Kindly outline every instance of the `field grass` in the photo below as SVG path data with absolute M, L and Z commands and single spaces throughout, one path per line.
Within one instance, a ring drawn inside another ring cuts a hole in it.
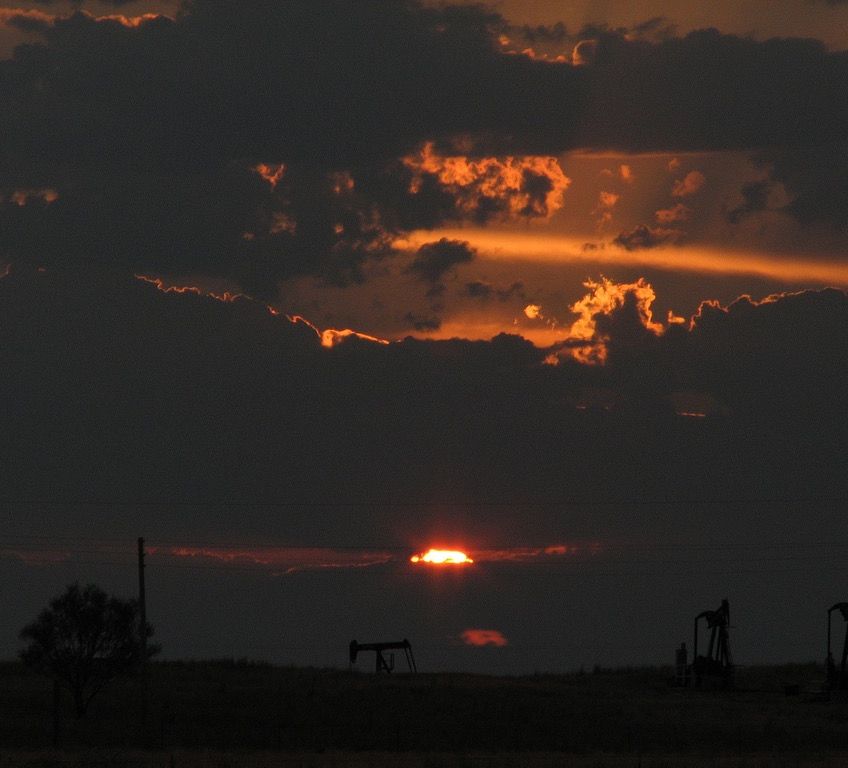
M 242 662 L 160 662 L 150 666 L 148 711 L 144 723 L 138 680 L 120 680 L 97 696 L 84 720 L 73 720 L 69 700 L 63 701 L 60 750 L 52 750 L 51 683 L 13 662 L 0 665 L 0 768 L 220 768 L 278 766 L 408 766 L 599 766 L 685 767 L 848 766 L 848 697 L 835 695 L 827 699 L 805 693 L 824 677 L 821 668 L 811 665 L 743 669 L 738 675 L 736 690 L 682 690 L 669 685 L 669 669 L 597 670 L 593 673 L 506 678 L 453 674 L 381 677 L 348 671 L 286 668 Z M 800 689 L 799 695 L 785 695 L 793 685 Z

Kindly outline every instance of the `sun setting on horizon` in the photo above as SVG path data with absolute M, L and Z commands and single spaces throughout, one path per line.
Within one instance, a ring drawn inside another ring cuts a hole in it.
M 416 564 L 421 563 L 436 565 L 462 565 L 473 564 L 474 560 L 469 557 L 466 553 L 458 550 L 450 550 L 430 549 L 423 553 L 413 555 L 409 561 Z

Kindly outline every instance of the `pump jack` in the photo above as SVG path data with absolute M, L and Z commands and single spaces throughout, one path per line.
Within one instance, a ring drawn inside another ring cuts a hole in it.
M 389 654 L 388 659 L 382 654 L 386 650 L 403 650 L 405 655 L 409 672 L 417 672 L 416 666 L 410 642 L 406 639 L 401 641 L 374 643 L 357 643 L 356 639 L 349 643 L 349 656 L 351 665 L 355 663 L 357 655 L 360 651 L 374 651 L 376 656 L 375 661 L 375 673 L 384 672 L 388 674 L 394 670 L 394 654 Z
M 720 680 L 723 687 L 731 687 L 734 668 L 729 643 L 729 601 L 725 598 L 718 609 L 713 611 L 705 611 L 696 616 L 694 624 L 693 673 L 695 687 L 701 686 L 703 677 L 708 677 Z M 705 619 L 708 627 L 711 631 L 708 649 L 706 656 L 698 656 L 699 620 Z
M 846 675 L 846 660 L 848 660 L 848 602 L 839 602 L 829 608 L 827 612 L 828 619 L 827 624 L 828 629 L 826 666 L 827 678 L 827 689 L 832 690 L 848 690 L 848 675 Z M 831 650 L 831 635 L 832 613 L 838 609 L 846 621 L 846 635 L 842 651 L 840 666 L 836 667 Z

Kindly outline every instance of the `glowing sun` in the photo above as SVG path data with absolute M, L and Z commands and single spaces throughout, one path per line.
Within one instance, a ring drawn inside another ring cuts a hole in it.
M 446 550 L 430 549 L 426 552 L 414 555 L 409 559 L 413 563 L 425 563 L 437 565 L 457 565 L 472 564 L 474 561 L 466 553 L 456 550 Z

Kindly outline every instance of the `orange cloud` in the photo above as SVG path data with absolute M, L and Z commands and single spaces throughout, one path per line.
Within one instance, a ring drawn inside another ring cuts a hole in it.
M 133 275 L 138 280 L 155 286 L 156 288 L 164 293 L 187 294 L 194 294 L 214 299 L 221 302 L 230 303 L 242 299 L 250 301 L 253 300 L 248 295 L 240 293 L 232 293 L 228 291 L 221 293 L 207 292 L 196 286 L 185 286 L 169 284 L 161 278 L 156 278 L 149 276 L 138 274 Z
M 301 323 L 309 327 L 314 331 L 321 341 L 321 345 L 326 348 L 332 348 L 350 337 L 383 345 L 391 344 L 388 340 L 366 334 L 349 329 L 340 330 L 332 329 L 326 329 L 322 331 L 311 322 L 299 315 L 290 316 L 286 314 L 287 319 L 294 324 Z
M 10 201 L 14 204 L 20 207 L 24 207 L 32 201 L 39 200 L 48 205 L 59 199 L 58 193 L 55 189 L 49 188 L 41 188 L 39 189 L 22 189 L 13 191 L 10 196 Z
M 499 647 L 504 647 L 508 645 L 508 640 L 500 631 L 491 629 L 478 629 L 467 629 L 462 632 L 460 636 L 463 642 L 467 645 L 478 647 L 490 646 Z
M 673 196 L 678 197 L 688 197 L 698 192 L 704 185 L 707 179 L 700 171 L 694 170 L 688 173 L 684 178 L 675 182 L 672 191 Z
M 571 554 L 575 554 L 581 549 L 577 546 L 573 545 L 556 544 L 542 547 L 517 547 L 479 550 L 474 552 L 475 559 L 479 562 L 513 562 L 517 563 L 562 557 Z
M 693 212 L 691 208 L 681 203 L 680 202 L 668 209 L 660 209 L 655 212 L 655 216 L 658 223 L 663 224 L 669 224 L 677 222 L 685 221 L 691 218 Z
M 5 26 L 11 23 L 19 24 L 28 22 L 33 24 L 42 25 L 50 25 L 56 20 L 56 16 L 38 10 L 10 7 L 5 8 L 0 8 L 0 26 Z
M 69 18 L 65 15 L 56 15 L 30 9 L 9 7 L 0 9 L 0 26 L 13 25 L 23 28 L 33 30 L 53 25 L 57 20 Z M 113 22 L 128 28 L 137 28 L 147 23 L 164 18 L 170 19 L 171 17 L 157 13 L 145 13 L 133 16 L 128 16 L 121 14 L 109 14 L 97 16 L 85 11 L 77 11 L 96 22 Z
M 656 297 L 653 287 L 642 278 L 632 283 L 616 283 L 602 276 L 600 281 L 588 281 L 583 284 L 590 292 L 568 308 L 579 316 L 569 330 L 568 341 L 586 341 L 588 345 L 569 347 L 564 350 L 582 363 L 605 363 L 607 355 L 606 345 L 610 338 L 598 330 L 598 319 L 602 316 L 607 316 L 622 308 L 629 297 L 635 301 L 639 319 L 646 329 L 657 335 L 662 334 L 665 330 L 663 324 L 653 321 L 652 305 Z
M 574 66 L 589 66 L 594 64 L 597 55 L 598 43 L 597 39 L 587 39 L 580 41 L 573 47 L 571 60 Z
M 472 216 L 493 207 L 504 218 L 548 218 L 563 206 L 564 193 L 571 181 L 565 175 L 557 158 L 552 156 L 494 157 L 471 159 L 465 156 L 444 156 L 437 153 L 432 142 L 427 142 L 418 154 L 403 158 L 403 164 L 414 173 L 408 190 L 413 194 L 420 193 L 426 175 L 434 177 L 440 185 L 454 197 L 457 212 L 464 216 Z
M 598 224 L 601 226 L 608 223 L 612 220 L 612 210 L 620 199 L 620 195 L 616 193 L 605 191 L 600 191 L 597 206 L 592 213 L 598 215 Z
M 261 163 L 253 167 L 253 170 L 264 180 L 269 183 L 272 189 L 276 189 L 276 187 L 283 177 L 286 170 L 286 165 L 281 163 L 279 164 L 271 164 Z
M 127 16 L 119 14 L 106 15 L 95 17 L 98 22 L 103 21 L 113 21 L 129 28 L 137 28 L 146 23 L 162 18 L 170 18 L 161 14 L 151 13 L 145 13 L 137 16 Z

